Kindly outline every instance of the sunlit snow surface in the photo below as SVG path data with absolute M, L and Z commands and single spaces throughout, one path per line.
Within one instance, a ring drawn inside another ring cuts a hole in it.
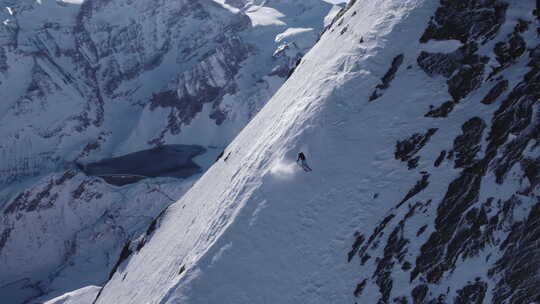
M 429 104 L 433 95 L 447 95 L 431 85 L 419 87 L 417 82 L 400 81 L 396 87 L 408 86 L 413 98 L 391 102 L 404 92 L 397 90 L 388 92 L 384 102 L 368 104 L 367 98 L 388 66 L 381 64 L 381 58 L 391 58 L 399 52 L 416 52 L 418 45 L 409 41 L 408 35 L 420 35 L 421 27 L 411 25 L 426 23 L 434 9 L 434 3 L 410 0 L 397 2 L 391 1 L 363 2 L 357 18 L 352 19 L 346 40 L 337 32 L 327 32 L 287 82 L 226 150 L 232 154 L 227 162 L 217 162 L 183 198 L 171 207 L 160 221 L 160 227 L 141 251 L 130 259 L 123 271 L 116 274 L 103 290 L 96 303 L 355 303 L 351 292 L 358 270 L 347 263 L 345 254 L 350 246 L 352 231 L 384 213 L 383 202 L 394 202 L 409 185 L 410 175 L 393 157 L 395 140 L 423 126 L 427 121 L 408 121 L 408 116 L 422 110 L 418 106 L 410 107 L 408 102 Z M 295 165 L 296 153 L 301 150 L 305 152 L 314 171 L 306 174 Z M 373 203 L 372 198 L 375 193 L 381 193 L 380 204 Z M 407 71 L 412 78 L 422 77 L 418 71 Z M 366 43 L 359 44 L 360 37 L 365 37 Z
M 391 209 L 401 218 L 408 208 L 392 208 L 414 184 L 423 169 L 430 168 L 441 150 L 449 148 L 464 122 L 474 115 L 488 122 L 494 110 L 479 103 L 458 106 L 447 120 L 437 120 L 423 116 L 435 100 L 449 100 L 445 81 L 435 77 L 431 78 L 415 66 L 418 53 L 423 49 L 449 53 L 461 45 L 456 41 L 420 45 L 418 40 L 438 5 L 436 1 L 409 0 L 405 1 L 358 1 L 347 14 L 343 25 L 327 31 L 317 45 L 305 56 L 293 75 L 254 119 L 227 148 L 228 160 L 216 163 L 183 198 L 169 208 L 159 222 L 159 227 L 142 250 L 132 256 L 103 289 L 96 303 L 355 303 L 353 292 L 360 276 L 358 262 L 347 264 L 347 255 L 357 230 L 371 229 Z M 394 157 L 396 141 L 435 126 L 440 130 L 422 150 L 418 169 L 410 170 Z M 430 186 L 414 198 L 419 201 L 440 197 L 460 172 L 446 163 L 443 168 L 432 172 Z M 372 102 L 368 98 L 398 54 L 406 54 L 403 67 L 384 96 Z M 473 281 L 484 265 L 481 257 L 465 266 L 469 271 L 456 274 L 448 284 Z M 509 197 L 515 187 L 514 180 L 498 187 L 489 176 L 481 199 L 496 191 L 503 199 Z M 409 287 L 410 274 L 397 270 L 393 277 L 397 294 Z M 306 174 L 295 163 L 298 151 L 303 151 L 314 171 Z M 377 303 L 379 289 L 372 287 L 363 294 L 363 303 Z M 419 227 L 413 221 L 412 228 L 404 231 L 406 239 L 414 240 Z M 268 19 L 254 18 L 255 23 L 279 22 L 279 14 L 275 13 Z M 410 251 L 418 252 L 421 242 L 410 244 Z M 363 269 L 372 274 L 371 265 Z

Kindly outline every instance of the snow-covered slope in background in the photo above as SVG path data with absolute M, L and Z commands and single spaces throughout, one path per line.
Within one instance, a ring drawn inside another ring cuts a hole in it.
M 540 48 L 532 2 L 514 1 L 406 1 L 352 1 L 302 61 L 288 81 L 227 149 L 231 154 L 227 162 L 219 161 L 176 203 L 170 206 L 143 238 L 129 244 L 118 269 L 99 294 L 94 303 L 496 303 L 529 303 L 539 299 L 538 282 L 539 189 L 538 172 L 540 165 L 539 126 Z M 304 150 L 314 171 L 306 174 L 295 165 L 296 152 Z
M 184 180 L 163 177 L 151 178 L 120 188 L 106 183 L 101 178 L 89 176 L 79 169 L 89 163 L 163 145 L 182 144 L 203 146 L 207 153 L 194 159 L 204 172 L 223 149 L 284 82 L 306 51 L 310 49 L 323 29 L 326 15 L 338 13 L 336 8 L 323 0 L 295 1 L 244 1 L 180 0 L 138 1 L 118 0 L 54 1 L 6 1 L 0 2 L 0 127 L 0 210 L 0 298 L 11 303 L 46 300 L 84 286 L 103 284 L 114 267 L 125 243 L 140 234 L 164 208 L 181 197 L 200 175 Z
M 278 0 L 262 4 L 245 1 L 242 10 L 210 0 L 192 1 L 85 1 L 81 5 L 50 1 L 28 1 L 5 2 L 2 30 L 2 90 L 1 149 L 4 154 L 1 165 L 3 176 L 9 173 L 11 178 L 25 174 L 24 169 L 16 170 L 17 147 L 24 149 L 26 158 L 41 158 L 56 165 L 75 160 L 86 161 L 132 152 L 160 144 L 182 143 L 225 146 L 275 91 L 301 56 L 313 45 L 324 25 L 322 21 L 332 6 L 320 0 L 313 0 L 296 3 Z M 277 40 L 278 34 L 300 28 L 310 33 L 302 35 L 297 43 L 294 33 Z M 205 130 L 191 131 L 202 126 Z

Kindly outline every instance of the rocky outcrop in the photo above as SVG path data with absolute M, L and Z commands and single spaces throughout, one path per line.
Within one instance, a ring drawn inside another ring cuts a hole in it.
M 417 60 L 419 66 L 430 76 L 439 75 L 449 78 L 447 83 L 449 94 L 453 97 L 453 101 L 457 103 L 471 92 L 479 87 L 483 81 L 485 65 L 489 58 L 477 55 L 478 47 L 476 43 L 470 43 L 461 47 L 457 50 L 451 53 L 431 53 L 422 51 Z M 448 109 L 450 108 L 447 104 L 444 108 Z
M 484 282 L 482 282 L 478 279 L 475 283 L 471 283 L 460 290 L 457 291 L 458 295 L 454 301 L 455 304 L 480 304 L 484 303 L 485 298 L 487 290 L 487 284 Z
M 415 168 L 417 163 L 419 159 L 419 156 L 415 157 L 416 154 L 427 144 L 431 137 L 435 134 L 437 130 L 436 127 L 428 130 L 425 134 L 415 133 L 409 138 L 405 140 L 399 141 L 396 145 L 396 149 L 394 153 L 395 158 L 403 161 L 407 161 L 409 169 Z
M 429 112 L 424 115 L 425 117 L 442 118 L 447 117 L 452 111 L 456 103 L 453 101 L 446 101 L 438 107 L 436 108 L 432 108 Z
M 490 271 L 490 275 L 498 279 L 494 294 L 494 303 L 525 303 L 533 301 L 538 301 L 540 298 L 540 290 L 535 287 L 540 285 L 540 278 L 539 271 L 537 266 L 540 259 L 540 246 L 538 246 L 540 239 L 540 200 L 532 208 L 527 218 L 523 221 L 519 222 L 512 226 L 512 230 L 499 248 L 504 252 L 502 257 L 496 262 L 494 267 Z
M 421 42 L 426 42 L 432 39 L 437 40 L 448 40 L 452 39 L 459 40 L 463 43 L 473 40 L 485 40 L 493 38 L 505 20 L 505 16 L 508 5 L 506 2 L 498 0 L 490 0 L 486 1 L 474 0 L 446 1 L 442 0 L 441 4 L 430 21 L 426 30 L 420 39 Z
M 368 101 L 372 101 L 378 98 L 383 94 L 384 90 L 388 89 L 390 86 L 391 81 L 394 79 L 396 74 L 404 59 L 404 55 L 400 54 L 394 58 L 389 69 L 386 73 L 381 79 L 381 84 L 377 85 L 374 91 Z
M 480 143 L 486 125 L 483 120 L 477 117 L 475 117 L 465 123 L 462 127 L 463 134 L 458 136 L 454 141 L 455 163 L 455 168 L 469 167 L 476 164 L 475 157 L 481 148 Z
M 424 116 L 445 119 L 459 103 L 466 107 L 490 107 L 489 116 L 477 109 L 462 121 L 461 131 L 449 146 L 432 138 L 429 143 L 441 147 L 431 156 L 434 161 L 433 171 L 427 172 L 396 206 L 388 211 L 392 216 L 381 219 L 376 231 L 380 243 L 386 244 L 383 251 L 369 242 L 355 253 L 360 265 L 370 265 L 361 269 L 372 269 L 373 284 L 377 286 L 379 303 L 484 303 L 492 293 L 492 303 L 528 303 L 540 300 L 540 293 L 533 287 L 538 285 L 537 265 L 540 261 L 537 236 L 540 228 L 538 190 L 540 124 L 538 117 L 540 70 L 538 45 L 526 52 L 528 41 L 523 37 L 535 37 L 530 28 L 531 20 L 518 19 L 511 34 L 499 35 L 498 30 L 506 19 L 505 14 L 511 4 L 501 1 L 443 1 L 419 41 L 458 39 L 464 45 L 452 53 L 433 53 L 422 51 L 417 60 L 419 66 L 429 77 L 447 77 L 448 92 L 453 99 L 429 110 Z M 433 187 L 428 180 L 430 175 L 442 172 L 444 160 L 453 161 L 458 176 L 451 178 L 442 197 L 425 195 Z M 395 158 L 410 162 L 423 146 L 426 135 L 414 134 L 407 140 L 398 143 Z M 456 273 L 466 273 L 466 265 L 478 265 L 480 270 L 465 281 L 457 281 Z M 421 245 L 412 245 L 402 231 L 414 231 Z M 401 279 L 399 292 L 393 285 L 410 270 L 408 287 Z M 521 75 L 519 81 L 513 83 L 506 74 Z M 487 76 L 487 64 L 495 69 Z M 394 215 L 407 212 L 407 216 L 400 218 Z M 404 264 L 412 259 L 412 269 Z M 473 93 L 484 89 L 482 96 Z M 528 69 L 519 68 L 527 63 Z
M 482 100 L 481 102 L 484 104 L 488 105 L 494 103 L 508 88 L 509 82 L 506 80 L 501 80 L 494 86 L 493 87 Z

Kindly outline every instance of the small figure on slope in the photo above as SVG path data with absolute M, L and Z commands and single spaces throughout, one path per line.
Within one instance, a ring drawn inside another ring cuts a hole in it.
M 309 166 L 306 161 L 306 158 L 303 152 L 299 152 L 298 155 L 297 162 L 304 171 L 309 172 L 313 170 L 309 167 Z

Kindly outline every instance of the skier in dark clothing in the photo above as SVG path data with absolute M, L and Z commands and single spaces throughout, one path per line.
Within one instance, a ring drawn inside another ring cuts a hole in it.
M 303 170 L 307 172 L 312 171 L 312 170 L 308 165 L 306 161 L 305 153 L 301 152 L 299 153 L 298 154 L 297 163 L 301 166 Z

